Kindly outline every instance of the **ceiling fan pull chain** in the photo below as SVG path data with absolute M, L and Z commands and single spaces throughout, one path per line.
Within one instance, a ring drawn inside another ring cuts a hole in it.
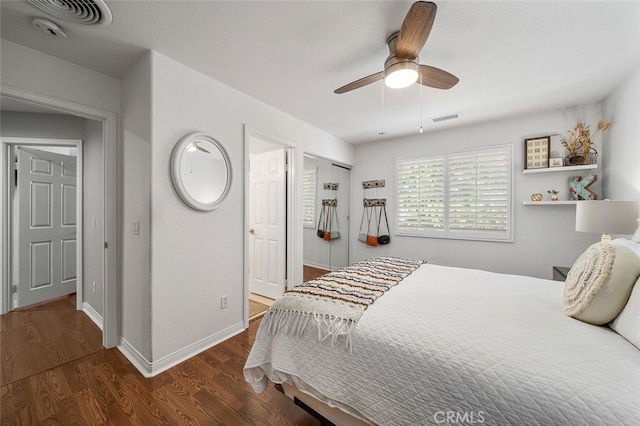
M 381 136 L 385 134 L 384 129 L 384 87 L 385 87 L 384 83 L 382 84 L 381 85 L 381 126 L 379 134 Z
M 422 72 L 420 75 L 419 93 L 420 111 L 420 124 L 419 133 L 423 135 L 423 113 L 422 94 L 422 86 L 423 88 L 422 81 Z

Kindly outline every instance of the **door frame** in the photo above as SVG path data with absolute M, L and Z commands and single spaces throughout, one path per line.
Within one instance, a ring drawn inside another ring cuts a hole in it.
M 285 210 L 286 214 L 286 248 L 285 252 L 286 272 L 285 289 L 288 290 L 297 275 L 296 271 L 301 268 L 295 256 L 290 255 L 297 252 L 297 239 L 298 233 L 295 225 L 297 221 L 295 178 L 297 155 L 297 144 L 246 124 L 244 124 L 244 199 L 243 246 L 244 258 L 243 265 L 244 271 L 243 284 L 243 302 L 244 306 L 243 319 L 244 328 L 248 328 L 249 324 L 249 266 L 251 262 L 249 255 L 249 214 L 250 196 L 249 173 L 250 141 L 252 137 L 256 137 L 275 145 L 284 148 L 288 151 L 287 162 L 285 166 L 286 198 L 287 202 Z
M 117 198 L 118 191 L 117 164 L 117 128 L 116 113 L 9 86 L 0 84 L 0 95 L 10 99 L 48 108 L 60 113 L 102 122 L 103 153 L 104 169 L 103 207 L 105 248 L 103 256 L 104 273 L 103 316 L 103 345 L 108 349 L 119 345 L 119 314 L 117 284 L 119 257 L 119 230 L 121 226 L 121 219 L 118 214 L 119 202 Z M 5 180 L 5 173 L 0 173 L 0 195 L 2 206 L 0 210 L 0 221 L 2 228 L 2 242 L 0 246 L 0 256 L 2 263 L 2 271 L 0 291 L 0 313 L 8 313 L 10 306 L 10 294 L 8 268 L 8 201 L 8 184 Z M 2 168 L 7 167 L 6 147 L 4 143 L 0 152 Z
M 11 161 L 12 157 L 11 153 L 13 149 L 22 146 L 33 148 L 40 147 L 73 147 L 77 149 L 76 164 L 76 309 L 82 310 L 84 280 L 83 275 L 83 225 L 84 221 L 83 214 L 84 161 L 83 152 L 83 141 L 75 139 L 41 138 L 21 137 L 2 137 L 2 145 L 7 161 L 4 175 L 7 180 L 7 200 L 2 201 L 8 201 L 12 193 L 12 182 L 11 177 L 14 169 Z M 11 242 L 11 237 L 8 232 L 4 237 L 9 239 L 9 243 L 7 252 L 8 260 L 12 266 L 12 257 L 16 249 Z M 13 208 L 8 204 L 8 210 L 5 219 L 10 227 L 13 219 Z M 11 308 L 12 301 L 11 280 L 9 280 L 9 308 Z

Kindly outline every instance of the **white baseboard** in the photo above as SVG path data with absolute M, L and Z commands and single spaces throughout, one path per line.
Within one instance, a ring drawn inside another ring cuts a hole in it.
M 303 260 L 303 265 L 309 266 L 321 269 L 329 270 L 330 271 L 332 270 L 330 265 L 321 264 L 314 262 Z
M 149 361 L 141 354 L 125 339 L 121 337 L 118 347 L 120 351 L 136 368 L 145 378 L 149 378 L 153 376 L 151 373 L 152 371 L 152 363 Z
M 118 348 L 123 354 L 139 371 L 145 378 L 150 378 L 220 343 L 244 331 L 243 323 L 240 322 L 177 351 L 156 361 L 149 361 L 122 337 Z
M 82 311 L 98 326 L 100 330 L 103 330 L 103 318 L 91 305 L 86 302 L 82 302 Z

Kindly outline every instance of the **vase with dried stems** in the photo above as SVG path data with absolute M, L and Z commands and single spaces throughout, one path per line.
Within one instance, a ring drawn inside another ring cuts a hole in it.
M 598 122 L 596 131 L 591 134 L 591 130 L 589 125 L 583 122 L 578 122 L 573 129 L 569 131 L 567 136 L 561 139 L 561 145 L 569 152 L 565 159 L 565 165 L 573 165 L 596 164 L 598 155 L 597 150 L 592 146 L 598 134 L 609 129 L 612 125 L 612 121 L 602 119 Z

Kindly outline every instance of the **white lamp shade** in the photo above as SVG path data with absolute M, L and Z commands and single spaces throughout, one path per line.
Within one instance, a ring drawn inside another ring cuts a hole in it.
M 578 201 L 576 205 L 576 221 L 575 230 L 579 232 L 599 233 L 628 235 L 633 234 L 637 227 L 636 219 L 638 218 L 640 211 L 640 202 L 634 201 L 617 201 L 604 200 L 600 201 Z

